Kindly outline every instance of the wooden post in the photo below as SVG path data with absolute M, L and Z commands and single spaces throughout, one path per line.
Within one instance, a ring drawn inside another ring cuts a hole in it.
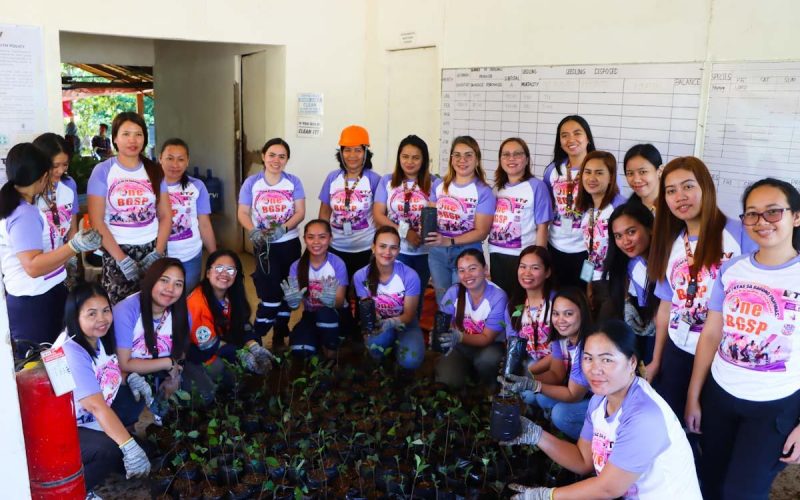
M 136 94 L 137 109 L 137 113 L 142 116 L 144 116 L 144 108 L 143 93 L 140 92 Z

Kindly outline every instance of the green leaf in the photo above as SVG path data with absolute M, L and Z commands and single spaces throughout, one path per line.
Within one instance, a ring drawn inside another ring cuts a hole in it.
M 519 317 L 522 315 L 523 305 L 521 304 L 517 306 L 511 316 L 514 317 Z
M 189 432 L 188 431 L 187 436 L 192 439 L 196 439 L 199 435 L 199 432 L 195 430 L 193 430 Z
M 421 439 L 417 439 L 413 441 L 412 440 L 411 445 L 415 445 L 419 446 L 420 445 L 424 445 L 424 443 Z
M 392 437 L 396 436 L 397 427 L 396 426 L 392 426 L 387 432 L 387 436 L 392 436 Z
M 175 394 L 180 400 L 185 401 L 189 401 L 191 400 L 191 396 L 188 392 L 178 389 L 175 393 Z
M 276 467 L 280 466 L 278 461 L 275 457 L 269 456 L 265 458 L 266 465 L 270 467 Z
M 209 421 L 208 426 L 210 428 L 215 428 L 218 426 L 218 422 L 216 418 L 213 418 Z

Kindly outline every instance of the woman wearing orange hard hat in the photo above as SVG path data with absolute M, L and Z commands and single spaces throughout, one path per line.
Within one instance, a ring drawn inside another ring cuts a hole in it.
M 329 220 L 332 230 L 331 252 L 340 257 L 345 263 L 349 280 L 352 284 L 353 274 L 359 269 L 368 265 L 371 254 L 371 247 L 375 229 L 372 211 L 374 196 L 380 180 L 380 175 L 372 171 L 371 159 L 373 154 L 369 149 L 370 142 L 367 130 L 363 126 L 351 125 L 342 130 L 338 144 L 338 149 L 335 156 L 340 166 L 326 177 L 319 195 L 320 203 L 319 218 Z M 343 331 L 349 333 L 354 340 L 362 338 L 357 327 L 357 318 L 353 317 L 350 308 L 346 306 L 346 313 L 341 316 L 341 326 Z M 351 286 L 348 292 L 350 297 L 355 297 Z

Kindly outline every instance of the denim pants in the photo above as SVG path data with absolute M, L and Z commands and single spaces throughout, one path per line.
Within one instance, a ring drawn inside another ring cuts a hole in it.
M 416 319 L 401 329 L 389 328 L 368 338 L 367 345 L 371 357 L 378 360 L 382 359 L 388 354 L 386 350 L 391 347 L 398 363 L 403 368 L 409 370 L 417 370 L 424 360 L 425 348 L 423 334 Z
M 572 403 L 562 402 L 539 393 L 534 393 L 531 391 L 525 391 L 521 393 L 521 398 L 525 403 L 537 406 L 543 410 L 556 428 L 574 440 L 578 439 L 583 426 L 590 399 L 589 396 L 580 401 Z
M 462 245 L 458 245 L 447 247 L 431 247 L 429 251 L 428 258 L 429 267 L 436 295 L 437 306 L 441 308 L 441 302 L 442 298 L 449 287 L 458 282 L 456 259 L 461 252 L 469 248 L 482 249 L 481 243 L 477 242 Z
M 202 251 L 195 256 L 195 257 L 183 262 L 185 273 L 185 288 L 187 296 L 195 287 L 201 279 Z

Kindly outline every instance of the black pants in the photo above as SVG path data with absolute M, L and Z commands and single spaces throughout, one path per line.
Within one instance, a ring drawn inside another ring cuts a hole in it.
M 110 474 L 115 472 L 124 474 L 123 455 L 117 444 L 103 432 L 82 427 L 78 427 L 79 441 L 82 461 L 84 468 L 84 477 L 87 491 L 91 490 L 99 484 Z
M 38 344 L 44 342 L 53 343 L 63 329 L 63 320 L 65 304 L 68 292 L 63 283 L 59 283 L 48 291 L 40 295 L 30 296 L 20 296 L 6 295 L 9 325 L 11 337 L 15 340 L 27 340 Z M 22 358 L 28 348 L 24 345 L 19 345 L 16 353 L 17 357 Z
M 490 253 L 490 267 L 491 281 L 499 287 L 510 297 L 513 291 L 520 286 L 518 279 L 517 271 L 519 264 L 519 257 L 515 256 L 498 253 Z
M 653 385 L 655 389 L 669 405 L 680 421 L 684 423 L 684 419 L 688 388 L 691 377 L 694 359 L 693 355 L 677 347 L 668 336 L 664 346 L 660 368 Z
M 270 244 L 268 253 L 255 249 L 256 268 L 252 275 L 254 286 L 260 303 L 257 308 L 254 329 L 259 338 L 265 336 L 273 326 L 273 346 L 283 343 L 283 339 L 288 335 L 288 325 L 291 313 L 290 309 L 283 299 L 283 293 L 280 285 L 283 280 L 287 279 L 291 264 L 300 258 L 301 252 L 299 237 L 285 242 Z
M 553 274 L 555 275 L 557 287 L 562 288 L 568 286 L 575 286 L 585 290 L 586 283 L 580 279 L 580 274 L 583 263 L 587 258 L 588 254 L 586 251 L 575 253 L 569 253 L 561 252 L 551 245 L 547 244 L 553 263 Z
M 347 295 L 344 314 L 340 315 L 339 322 L 341 331 L 340 335 L 345 338 L 349 338 L 356 341 L 361 341 L 361 334 L 359 329 L 358 304 L 358 298 L 355 293 L 353 279 L 354 273 L 360 269 L 367 266 L 372 254 L 371 250 L 359 252 L 343 252 L 330 247 L 330 252 L 341 258 L 345 264 L 348 276 L 349 284 L 347 291 Z M 355 310 L 350 307 L 350 301 L 355 301 Z
M 779 461 L 786 438 L 797 425 L 800 414 L 800 390 L 783 399 L 759 402 L 740 399 L 731 395 L 717 384 L 710 374 L 702 392 L 701 446 L 702 451 L 700 480 L 703 496 L 706 500 L 725 499 L 768 499 L 773 479 L 787 465 Z

